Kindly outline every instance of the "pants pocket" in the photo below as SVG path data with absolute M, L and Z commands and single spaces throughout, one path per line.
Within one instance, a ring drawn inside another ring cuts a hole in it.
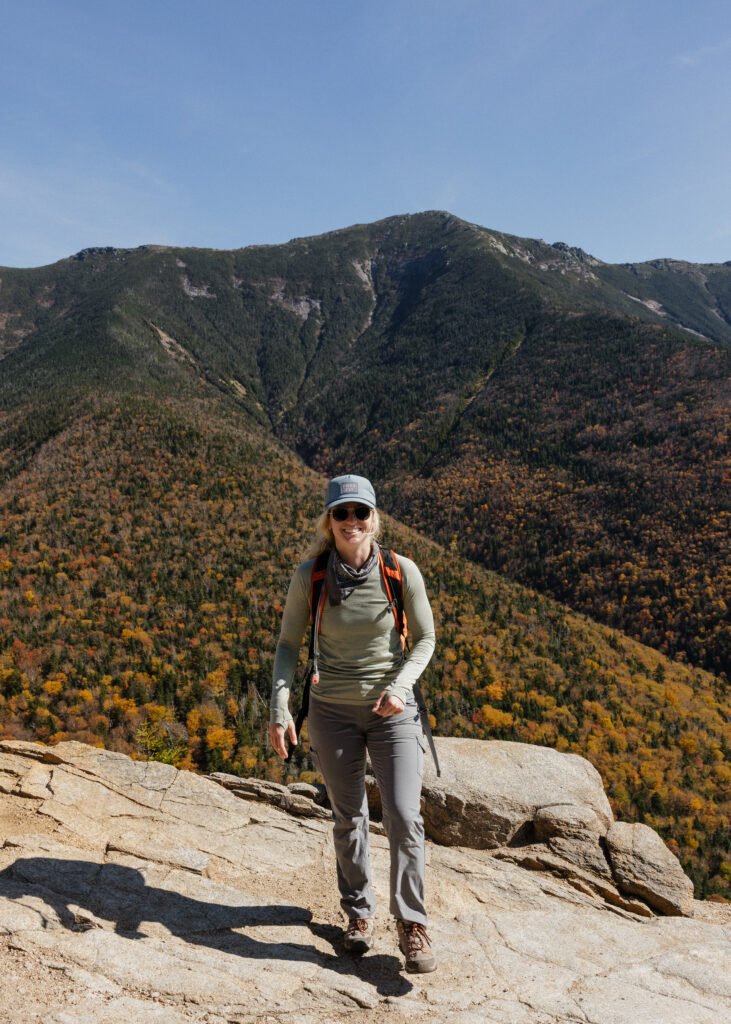
M 424 762 L 427 746 L 426 739 L 420 728 L 416 737 L 418 746 L 417 753 L 417 769 L 419 776 L 423 778 Z

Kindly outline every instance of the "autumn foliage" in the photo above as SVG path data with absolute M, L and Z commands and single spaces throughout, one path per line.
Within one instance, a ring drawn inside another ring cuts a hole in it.
M 89 415 L 47 444 L 28 470 L 0 491 L 0 734 L 51 742 L 71 738 L 205 772 L 216 770 L 281 779 L 312 772 L 306 740 L 286 767 L 268 751 L 265 740 L 273 653 L 288 580 L 306 545 L 321 502 L 322 482 L 276 444 L 220 419 L 213 425 L 200 409 L 137 402 Z M 679 854 L 701 893 L 729 893 L 729 732 L 724 716 L 728 696 L 723 679 L 681 664 L 461 559 L 456 549 L 443 548 L 394 523 L 388 523 L 388 543 L 417 560 L 423 570 L 438 624 L 437 656 L 423 679 L 437 734 L 537 742 L 588 757 L 601 772 L 617 815 L 653 825 Z

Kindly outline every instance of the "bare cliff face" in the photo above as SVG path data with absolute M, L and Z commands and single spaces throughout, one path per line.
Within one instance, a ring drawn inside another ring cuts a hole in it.
M 384 909 L 378 916 L 375 948 L 360 961 L 343 955 L 328 812 L 300 790 L 226 778 L 208 779 L 71 742 L 50 748 L 13 741 L 0 741 L 0 1021 L 52 1024 L 163 1024 L 245 1022 L 324 1024 L 335 1021 L 539 1024 L 580 1021 L 590 1024 L 716 1024 L 731 1011 L 728 908 L 689 901 L 681 876 L 646 835 L 626 834 L 611 818 L 597 774 L 582 759 L 518 745 L 441 740 L 442 779 L 425 776 L 426 828 L 441 840 L 427 844 L 431 931 L 440 960 L 438 973 L 420 978 L 404 975 L 394 928 Z M 387 906 L 388 850 L 381 826 L 372 825 L 371 843 L 380 907 Z

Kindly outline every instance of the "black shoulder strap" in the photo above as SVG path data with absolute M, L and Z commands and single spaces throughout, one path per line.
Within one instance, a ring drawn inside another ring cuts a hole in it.
M 310 622 L 311 626 L 308 659 L 313 659 L 315 640 L 315 632 L 314 627 L 325 581 L 329 556 L 329 549 L 317 555 L 314 563 L 311 577 L 310 592 Z
M 318 612 L 321 602 L 325 595 L 324 591 L 329 549 L 317 555 L 312 570 L 310 589 L 310 635 L 307 667 L 306 667 L 300 707 L 295 724 L 295 728 L 298 738 L 309 710 L 310 689 L 313 672 L 317 671 L 316 660 L 316 633 L 320 623 L 320 616 Z

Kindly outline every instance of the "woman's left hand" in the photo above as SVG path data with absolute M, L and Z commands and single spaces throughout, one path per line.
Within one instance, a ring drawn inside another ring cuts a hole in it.
M 383 691 L 372 708 L 373 712 L 383 717 L 387 717 L 400 714 L 404 711 L 405 707 L 404 702 L 396 696 L 390 695 Z

